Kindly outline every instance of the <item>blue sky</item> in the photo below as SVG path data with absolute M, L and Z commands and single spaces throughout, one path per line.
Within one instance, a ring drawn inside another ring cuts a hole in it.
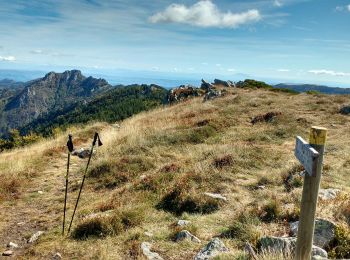
M 177 78 L 220 77 L 233 80 L 247 76 L 271 81 L 323 83 L 344 86 L 350 85 L 350 0 L 224 0 L 220 1 L 170 0 L 145 1 L 131 0 L 44 0 L 40 1 L 14 0 L 0 0 L 0 69 L 59 71 L 74 68 L 82 69 L 86 73 L 113 75 L 130 75 Z

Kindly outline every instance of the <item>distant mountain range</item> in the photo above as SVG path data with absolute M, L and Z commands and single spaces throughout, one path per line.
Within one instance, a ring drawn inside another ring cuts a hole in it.
M 274 87 L 279 88 L 281 88 L 293 90 L 298 92 L 302 92 L 315 91 L 325 94 L 350 94 L 350 88 L 329 87 L 327 86 L 317 85 L 309 84 L 276 84 L 278 85 L 274 85 Z

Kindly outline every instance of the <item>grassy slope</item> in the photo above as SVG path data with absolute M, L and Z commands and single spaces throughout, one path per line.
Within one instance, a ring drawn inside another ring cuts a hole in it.
M 93 212 L 114 210 L 111 215 L 124 216 L 124 227 L 109 229 L 113 234 L 103 238 L 92 238 L 85 240 L 63 239 L 60 235 L 63 193 L 62 188 L 65 169 L 64 137 L 0 155 L 0 170 L 2 203 L 0 209 L 0 233 L 2 245 L 10 239 L 18 241 L 23 237 L 40 229 L 47 229 L 47 233 L 40 239 L 39 243 L 19 252 L 25 258 L 46 259 L 57 252 L 70 259 L 131 259 L 139 254 L 139 244 L 143 241 L 151 241 L 155 250 L 166 259 L 191 259 L 209 239 L 226 231 L 232 225 L 242 212 L 262 212 L 265 204 L 274 203 L 281 205 L 281 215 L 289 216 L 296 211 L 301 195 L 301 187 L 286 192 L 282 178 L 298 164 L 293 154 L 295 135 L 302 135 L 306 140 L 311 125 L 327 126 L 330 131 L 322 187 L 340 188 L 345 194 L 350 192 L 350 182 L 348 177 L 350 172 L 350 122 L 349 117 L 338 114 L 339 107 L 349 101 L 348 97 L 332 96 L 291 95 L 260 90 L 247 90 L 239 89 L 225 97 L 204 103 L 200 98 L 181 103 L 177 105 L 140 114 L 124 121 L 119 130 L 106 125 L 95 125 L 79 130 L 72 130 L 79 139 L 79 143 L 84 144 L 95 128 L 101 129 L 104 146 L 100 148 L 92 164 L 92 171 L 87 181 L 75 224 L 81 222 L 82 217 Z M 164 196 L 172 191 L 174 187 L 181 189 L 183 198 L 192 197 L 199 206 L 209 202 L 204 199 L 203 192 L 216 192 L 227 196 L 228 202 L 211 214 L 194 214 L 184 213 L 180 216 L 173 213 L 157 209 Z M 331 202 L 320 202 L 317 215 L 333 220 L 342 225 L 348 225 L 342 212 L 347 196 Z M 190 220 L 193 224 L 188 228 L 201 239 L 202 243 L 176 243 L 171 240 L 175 230 L 172 224 L 183 218 Z M 288 232 L 288 226 L 281 218 L 271 222 L 259 221 L 255 223 L 257 232 L 248 232 L 248 239 L 254 240 L 256 235 L 282 235 Z M 251 117 L 271 111 L 281 111 L 282 115 L 275 122 L 250 125 Z M 233 256 L 240 255 L 242 248 L 242 236 L 237 237 L 241 239 L 223 239 Z M 69 204 L 70 216 L 81 170 L 74 172 Z M 17 230 L 12 237 L 8 235 L 12 225 L 24 217 L 29 224 L 22 228 L 27 233 Z M 11 192 L 12 185 L 5 184 L 16 180 L 19 175 L 21 180 Z M 226 166 L 220 167 L 222 157 L 231 158 Z M 44 188 L 44 200 L 34 192 Z M 267 188 L 263 190 L 253 189 L 258 184 L 265 184 Z M 146 237 L 144 231 L 153 232 L 153 238 Z M 84 166 L 83 162 L 75 159 L 74 163 Z M 33 177 L 25 178 L 23 172 Z M 9 201 L 15 195 L 17 199 Z

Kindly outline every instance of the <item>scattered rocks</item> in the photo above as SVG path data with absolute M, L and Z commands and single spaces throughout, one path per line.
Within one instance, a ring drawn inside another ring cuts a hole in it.
M 31 237 L 28 241 L 28 243 L 33 243 L 37 241 L 41 235 L 45 234 L 44 233 L 43 231 L 39 231 L 37 232 L 31 236 Z
M 141 248 L 144 255 L 148 260 L 163 260 L 163 258 L 157 253 L 151 251 L 151 244 L 147 242 L 144 242 L 141 244 Z
M 314 244 L 319 247 L 324 248 L 334 239 L 336 226 L 335 224 L 327 220 L 321 219 L 316 219 L 315 223 L 314 240 Z M 291 236 L 296 237 L 298 232 L 298 227 L 299 221 L 295 221 L 297 222 L 290 223 L 290 232 Z
M 14 249 L 19 248 L 18 244 L 11 242 L 10 241 L 7 245 L 7 248 Z
M 281 112 L 268 112 L 268 113 L 261 115 L 259 115 L 255 117 L 251 120 L 251 122 L 253 125 L 260 122 L 271 122 L 276 119 L 276 118 L 282 114 Z
M 223 92 L 219 90 L 212 89 L 208 89 L 208 90 L 205 95 L 203 101 L 207 101 L 210 100 L 223 96 Z
M 350 113 L 350 105 L 346 105 L 348 106 L 345 106 L 340 109 L 340 113 L 344 115 L 349 115 Z
M 200 239 L 199 239 L 195 236 L 190 233 L 190 232 L 186 230 L 183 230 L 179 232 L 176 236 L 176 237 L 175 241 L 178 242 L 185 240 L 189 240 L 193 242 L 199 243 L 201 242 Z
M 52 260 L 61 260 L 62 259 L 62 255 L 58 252 L 52 257 Z
M 224 244 L 220 239 L 216 238 L 214 238 L 195 256 L 194 260 L 205 260 L 210 259 L 222 253 L 227 252 L 228 252 L 228 250 Z
M 220 194 L 214 193 L 210 193 L 206 192 L 203 194 L 214 199 L 222 200 L 224 201 L 228 201 L 226 200 L 228 199 Z
M 182 227 L 187 225 L 191 223 L 190 221 L 186 220 L 178 220 L 177 225 L 178 226 Z
M 11 256 L 15 253 L 11 250 L 8 250 L 4 252 L 3 251 L 2 256 Z
M 89 149 L 81 148 L 78 150 L 74 150 L 72 153 L 73 156 L 77 156 L 82 159 L 88 158 L 90 155 L 90 151 Z
M 167 98 L 168 103 L 174 103 L 180 101 L 181 101 L 190 97 L 194 97 L 199 96 L 199 93 L 197 88 L 193 86 L 189 85 L 185 86 L 186 85 L 182 85 L 177 88 L 174 88 L 169 91 Z
M 260 246 L 260 250 L 263 252 L 275 253 L 277 254 L 292 255 L 296 248 L 296 243 L 297 239 L 293 237 L 262 237 L 259 242 Z M 327 252 L 321 248 L 318 247 L 313 245 L 312 250 L 312 254 L 311 252 L 312 257 L 323 257 L 327 258 L 328 256 Z
M 340 190 L 338 189 L 320 189 L 319 194 L 319 198 L 323 200 L 331 200 L 336 198 L 340 192 Z

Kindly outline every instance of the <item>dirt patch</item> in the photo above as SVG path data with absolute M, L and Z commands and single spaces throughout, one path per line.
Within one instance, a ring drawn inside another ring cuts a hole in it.
M 253 125 L 261 122 L 271 122 L 275 120 L 278 116 L 282 115 L 282 113 L 280 112 L 268 112 L 268 113 L 261 115 L 259 115 L 255 117 L 251 120 L 251 122 Z

